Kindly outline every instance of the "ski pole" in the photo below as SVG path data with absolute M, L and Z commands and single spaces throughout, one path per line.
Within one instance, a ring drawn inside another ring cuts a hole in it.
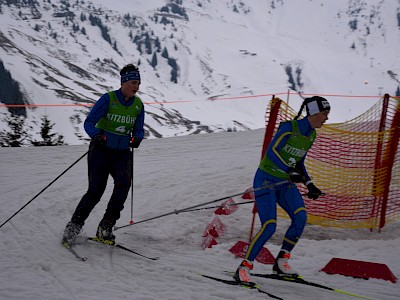
M 156 219 L 175 214 L 177 214 L 206 205 L 218 202 L 226 199 L 235 197 L 244 194 L 243 192 L 232 195 L 228 196 L 227 196 L 217 199 L 185 208 L 184 209 L 176 210 L 160 215 L 143 220 L 136 222 L 133 224 L 129 224 L 121 226 L 114 226 L 114 230 L 116 230 L 130 226 L 136 224 L 142 223 Z M 286 180 L 284 181 L 273 184 L 266 182 L 260 187 L 255 189 L 252 189 L 253 192 L 256 191 L 264 189 L 271 188 L 270 189 L 282 184 L 284 184 L 290 182 Z
M 190 212 L 202 210 L 218 208 L 227 207 L 242 205 L 247 204 L 254 203 L 255 201 L 256 200 L 252 200 L 248 201 L 239 203 L 233 203 L 225 205 L 220 205 L 209 207 L 199 208 L 191 209 L 183 211 L 184 212 Z M 307 193 L 302 193 L 301 196 L 307 196 Z M 324 196 L 327 194 L 323 193 L 319 196 Z
M 181 213 L 186 212 L 190 212 L 202 210 L 227 207 L 236 206 L 253 203 L 255 202 L 255 200 L 251 200 L 249 201 L 238 203 L 233 203 L 224 205 L 220 205 L 209 207 L 197 208 L 185 210 L 182 210 Z M 307 193 L 302 193 L 301 196 L 307 196 Z M 324 196 L 327 194 L 323 193 L 319 196 Z
M 252 200 L 250 201 L 249 201 L 238 203 L 234 203 L 225 205 L 221 205 L 209 207 L 199 208 L 192 209 L 181 211 L 184 212 L 191 212 L 200 210 L 204 210 L 217 208 L 228 207 L 241 205 L 253 203 L 256 201 Z
M 40 195 L 49 187 L 63 175 L 76 164 L 85 156 L 87 155 L 88 151 L 85 153 L 79 158 L 71 165 L 64 171 L 51 182 L 37 194 L 29 201 L 16 212 L 4 222 L 0 225 L 0 229 L 2 227 L 8 222 L 21 211 L 34 200 Z
M 134 178 L 133 180 L 134 174 L 134 148 L 132 148 L 132 165 L 131 182 L 131 216 L 129 224 L 133 224 L 134 223 L 133 220 L 133 188 Z
M 199 208 L 191 209 L 183 211 L 181 212 L 190 212 L 202 210 L 218 208 L 228 207 L 241 205 L 253 203 L 256 202 L 253 200 L 248 201 L 239 203 L 235 203 L 224 205 L 220 205 L 209 207 Z M 301 196 L 307 196 L 307 193 L 302 193 Z M 323 193 L 319 196 L 325 196 L 325 193 Z

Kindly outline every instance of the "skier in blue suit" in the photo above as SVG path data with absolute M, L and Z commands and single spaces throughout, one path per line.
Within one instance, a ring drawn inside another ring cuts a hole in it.
M 130 148 L 138 148 L 144 136 L 144 107 L 142 101 L 136 94 L 139 88 L 141 81 L 139 70 L 136 66 L 129 64 L 120 70 L 121 80 L 121 88 L 104 94 L 95 104 L 85 120 L 84 127 L 91 140 L 88 153 L 88 171 L 89 187 L 76 208 L 64 231 L 63 243 L 71 244 L 79 233 L 89 215 L 104 193 L 109 175 L 114 178 L 114 188 L 105 213 L 98 226 L 96 236 L 102 240 L 116 241 L 112 229 L 118 219 L 123 208 L 131 185 L 132 173 L 132 154 Z

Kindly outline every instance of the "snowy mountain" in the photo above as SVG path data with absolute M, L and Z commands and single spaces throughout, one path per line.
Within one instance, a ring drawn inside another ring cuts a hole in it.
M 23 97 L 16 99 L 9 93 L 10 87 L 4 80 L 1 87 L 0 102 L 7 104 L 29 104 L 25 112 L 33 133 L 38 131 L 41 116 L 48 115 L 58 132 L 63 133 L 68 144 L 81 144 L 87 139 L 82 123 L 92 104 L 105 92 L 119 88 L 119 70 L 127 63 L 139 64 L 143 83 L 139 95 L 146 104 L 146 131 L 148 137 L 162 137 L 207 132 L 256 129 L 264 127 L 264 113 L 266 105 L 273 94 L 286 98 L 285 94 L 289 89 L 307 94 L 366 95 L 375 97 L 355 99 L 347 97 L 328 96 L 333 108 L 329 122 L 343 122 L 363 112 L 384 93 L 395 94 L 400 78 L 399 54 L 400 38 L 400 0 L 374 0 L 303 1 L 267 0 L 250 1 L 236 0 L 148 0 L 95 0 L 0 0 L 0 62 L 22 91 Z M 302 100 L 295 92 L 290 98 L 290 105 L 296 109 Z M 10 113 L 4 105 L 0 107 L 1 118 Z

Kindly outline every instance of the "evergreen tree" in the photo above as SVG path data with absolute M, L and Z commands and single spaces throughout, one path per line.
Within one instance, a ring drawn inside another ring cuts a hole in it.
M 102 35 L 103 39 L 109 43 L 110 45 L 111 43 L 111 38 L 108 33 L 109 29 L 104 25 L 103 24 L 100 18 L 91 14 L 89 16 L 89 20 L 92 26 L 96 26 L 100 28 Z
M 168 51 L 166 47 L 165 46 L 161 55 L 163 57 L 167 59 L 169 58 L 169 56 Z
M 22 105 L 22 107 L 12 107 L 8 108 L 12 115 L 17 115 L 26 116 L 26 110 L 23 104 L 25 104 L 25 97 L 21 92 L 19 83 L 14 80 L 9 72 L 5 68 L 3 63 L 0 59 L 0 102 L 10 105 L 16 104 L 17 105 Z
M 286 65 L 288 66 L 285 66 L 285 70 L 288 77 L 288 81 L 290 84 L 289 88 L 292 90 L 296 91 L 296 85 L 292 72 L 292 67 L 290 65 Z
M 145 42 L 144 40 L 146 51 L 147 54 L 151 54 L 152 52 L 152 46 L 151 39 L 148 33 L 146 33 L 145 38 Z
M 86 16 L 83 12 L 82 14 L 81 12 L 80 19 L 82 22 L 86 21 L 87 17 Z
M 79 31 L 80 29 L 79 24 L 75 23 L 72 25 L 72 28 L 75 33 Z
M 397 24 L 400 30 L 400 12 L 398 9 L 397 16 Z
M 158 37 L 157 37 L 154 42 L 154 46 L 155 46 L 157 52 L 161 52 L 161 43 Z
M 151 62 L 151 66 L 154 68 L 157 66 L 158 62 L 156 52 L 154 52 Z
M 15 115 L 10 117 L 6 117 L 3 121 L 9 126 L 8 130 L 1 130 L 1 138 L 0 143 L 2 147 L 20 147 L 28 144 L 24 141 L 31 139 L 28 133 L 28 129 L 25 126 L 25 118 L 22 116 Z
M 168 63 L 171 67 L 172 68 L 171 73 L 171 79 L 170 77 L 171 82 L 177 83 L 178 81 L 178 65 L 175 59 L 171 58 L 169 58 L 168 61 Z
M 63 135 L 60 135 L 56 133 L 52 132 L 54 124 L 50 122 L 47 115 L 44 115 L 41 120 L 42 120 L 41 127 L 40 136 L 41 134 L 42 141 L 37 141 L 35 140 L 31 143 L 35 146 L 51 146 L 64 145 L 64 139 Z

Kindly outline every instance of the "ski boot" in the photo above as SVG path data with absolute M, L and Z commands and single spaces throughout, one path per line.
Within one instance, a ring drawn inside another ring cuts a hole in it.
M 255 284 L 252 280 L 250 276 L 250 271 L 253 270 L 254 267 L 252 262 L 248 260 L 243 260 L 242 262 L 237 269 L 233 277 L 236 282 L 248 284 L 250 286 L 254 286 Z
M 286 250 L 281 250 L 278 255 L 273 266 L 273 273 L 282 276 L 292 277 L 296 278 L 299 277 L 298 271 L 294 269 L 289 265 L 288 261 L 290 258 L 290 252 Z
M 99 223 L 98 229 L 97 227 L 96 237 L 102 240 L 108 241 L 114 243 L 115 243 L 115 236 L 112 231 L 112 227 L 111 226 L 107 226 L 100 224 Z
M 80 232 L 83 226 L 78 224 L 70 222 L 68 222 L 65 228 L 62 240 L 62 243 L 67 246 L 71 246 Z

